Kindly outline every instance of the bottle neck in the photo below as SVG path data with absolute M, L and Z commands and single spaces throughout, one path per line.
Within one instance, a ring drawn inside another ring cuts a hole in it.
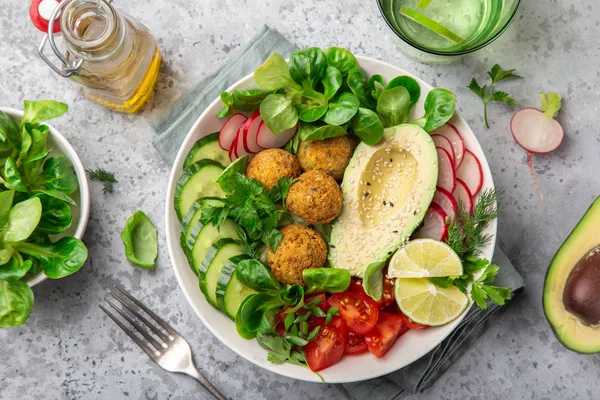
M 110 57 L 122 46 L 126 32 L 126 26 L 123 19 L 111 5 L 111 0 L 71 0 L 69 4 L 65 6 L 61 18 L 61 30 L 63 34 L 63 38 L 69 51 L 74 55 L 87 61 L 95 61 Z

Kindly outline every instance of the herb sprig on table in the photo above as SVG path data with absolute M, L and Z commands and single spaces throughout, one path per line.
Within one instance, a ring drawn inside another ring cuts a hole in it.
M 86 170 L 86 173 L 91 180 L 98 181 L 103 183 L 103 191 L 106 195 L 106 193 L 113 193 L 114 183 L 118 183 L 113 173 L 106 170 L 102 168 L 99 168 L 95 170 Z
M 471 282 L 471 298 L 481 309 L 487 309 L 487 299 L 498 305 L 503 305 L 505 301 L 510 299 L 511 288 L 491 286 L 499 270 L 499 266 L 479 257 L 481 248 L 488 244 L 493 236 L 483 232 L 489 223 L 499 215 L 496 205 L 499 193 L 493 189 L 482 192 L 472 214 L 465 210 L 462 204 L 459 204 L 459 211 L 454 223 L 449 229 L 447 243 L 463 261 L 463 275 L 458 277 L 429 278 L 430 282 L 444 288 L 454 285 L 464 293 L 468 294 L 468 286 Z M 475 278 L 475 274 L 483 270 L 480 278 Z
M 483 100 L 484 108 L 484 118 L 485 124 L 488 129 L 490 128 L 488 120 L 487 110 L 489 102 L 501 102 L 515 106 L 519 104 L 513 99 L 512 99 L 508 93 L 503 91 L 493 91 L 494 85 L 501 81 L 522 78 L 522 77 L 514 73 L 515 69 L 505 70 L 502 69 L 499 64 L 495 64 L 488 73 L 489 77 L 491 78 L 491 82 L 489 86 L 485 85 L 483 87 L 479 85 L 474 77 L 467 87 Z

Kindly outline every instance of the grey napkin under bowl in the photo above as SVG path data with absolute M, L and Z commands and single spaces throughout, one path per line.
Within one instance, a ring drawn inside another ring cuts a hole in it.
M 523 279 L 500 248 L 496 247 L 493 261 L 501 267 L 494 285 L 513 288 L 513 299 L 501 308 L 491 303 L 486 311 L 473 307 L 457 327 L 443 342 L 422 358 L 408 366 L 386 376 L 366 381 L 338 385 L 341 392 L 351 399 L 364 399 L 373 397 L 373 393 L 377 393 L 377 399 L 391 400 L 396 398 L 405 391 L 416 393 L 429 389 L 461 356 L 467 352 L 497 319 L 522 293 L 524 285 Z M 151 124 L 158 134 L 153 144 L 164 160 L 172 164 L 183 141 L 197 119 L 208 106 L 225 90 L 240 79 L 255 70 L 272 52 L 277 51 L 287 57 L 297 48 L 279 33 L 265 26 L 258 35 L 241 50 L 227 61 L 223 67 L 194 86 L 190 92 L 183 96 L 168 110 Z

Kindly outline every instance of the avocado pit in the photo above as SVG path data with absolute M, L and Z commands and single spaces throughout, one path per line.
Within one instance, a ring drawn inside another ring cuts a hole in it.
M 571 272 L 567 280 L 563 294 L 563 303 L 566 310 L 577 317 L 584 324 L 590 326 L 600 326 L 600 246 L 593 249 L 580 259 Z

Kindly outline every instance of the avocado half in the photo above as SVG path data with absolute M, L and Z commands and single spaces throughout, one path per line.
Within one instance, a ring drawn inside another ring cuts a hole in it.
M 544 312 L 558 339 L 568 349 L 581 353 L 595 353 L 600 352 L 600 197 L 598 197 L 591 206 L 559 249 L 547 270 L 544 287 L 543 300 Z
M 329 255 L 329 261 L 332 266 L 349 270 L 353 276 L 362 276 L 369 265 L 386 261 L 410 236 L 421 223 L 434 195 L 438 176 L 438 162 L 436 148 L 430 135 L 418 126 L 406 124 L 385 129 L 382 141 L 374 146 L 359 144 L 345 172 L 342 188 L 344 206 L 340 215 L 332 225 Z

